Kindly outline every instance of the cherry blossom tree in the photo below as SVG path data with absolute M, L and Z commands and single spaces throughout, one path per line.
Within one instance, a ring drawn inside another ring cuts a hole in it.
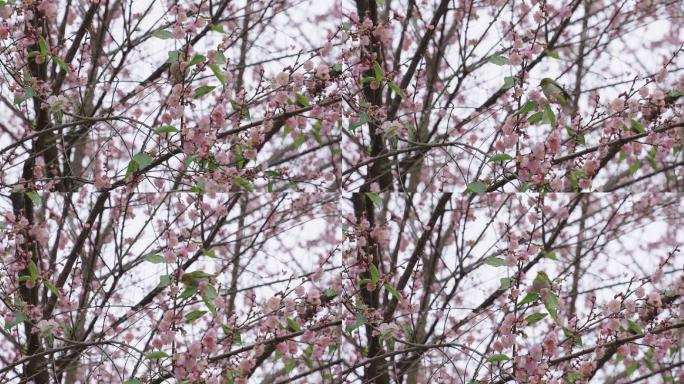
M 684 6 L 677 0 L 201 0 L 0 0 L 0 383 L 313 383 L 674 383 L 684 381 L 684 229 L 684 60 Z

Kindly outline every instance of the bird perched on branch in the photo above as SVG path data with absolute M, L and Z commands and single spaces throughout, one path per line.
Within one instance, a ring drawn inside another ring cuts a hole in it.
M 182 279 L 181 277 L 181 282 L 187 286 L 193 287 L 197 288 L 202 280 L 208 280 L 216 276 L 202 271 L 194 271 L 183 274 Z
M 565 114 L 572 116 L 575 112 L 574 106 L 573 106 L 570 95 L 558 84 L 554 80 L 550 78 L 543 78 L 540 83 L 540 86 L 545 96 L 550 103 L 559 105 Z
M 544 271 L 539 271 L 533 281 L 531 292 L 540 293 L 542 289 L 549 288 L 551 287 L 551 281 L 549 277 Z

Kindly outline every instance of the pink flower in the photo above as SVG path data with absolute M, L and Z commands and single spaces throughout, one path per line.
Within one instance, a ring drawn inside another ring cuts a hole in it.
M 263 305 L 263 312 L 266 313 L 270 313 L 276 311 L 280 308 L 280 298 L 276 296 L 270 296 Z
M 276 87 L 282 87 L 287 85 L 289 81 L 289 74 L 286 72 L 280 72 L 274 77 L 273 82 Z
M 197 357 L 201 354 L 202 350 L 202 346 L 200 342 L 198 341 L 194 341 L 190 346 L 188 350 L 189 354 L 194 356 Z
M 44 223 L 33 225 L 31 229 L 28 232 L 38 243 L 44 246 L 47 245 L 49 238 L 49 234 L 48 230 L 47 223 L 43 222 Z
M 513 51 L 509 57 L 509 61 L 511 65 L 516 66 L 521 64 L 522 62 L 522 58 L 519 53 Z
M 547 141 L 547 149 L 549 153 L 556 154 L 560 152 L 561 146 L 561 141 L 560 134 L 558 130 L 555 130 L 549 137 Z
M 282 342 L 278 344 L 277 343 L 276 350 L 284 355 L 287 355 L 289 351 L 289 349 L 286 343 L 284 342 Z
M 639 286 L 635 291 L 635 295 L 639 298 L 643 298 L 645 294 L 645 290 L 643 286 Z
M 329 73 L 329 68 L 328 66 L 324 64 L 320 64 L 317 68 L 315 73 L 316 77 L 320 78 L 324 80 L 328 80 L 330 78 Z
M 216 350 L 217 346 L 217 339 L 216 330 L 212 327 L 205 335 L 202 341 L 202 344 L 207 351 L 209 352 L 213 352 Z
M 240 361 L 238 368 L 243 374 L 245 374 L 249 373 L 252 367 L 253 367 L 255 363 L 254 359 L 250 358 L 248 358 Z
M 606 313 L 609 314 L 615 314 L 619 312 L 621 307 L 621 305 L 620 301 L 614 299 L 607 303 L 606 308 Z
M 545 338 L 543 342 L 543 346 L 545 351 L 548 355 L 552 355 L 556 352 L 557 348 L 557 339 L 555 333 L 551 332 Z
M 662 305 L 660 292 L 656 290 L 654 290 L 648 294 L 648 298 L 647 299 L 648 303 L 654 306 L 659 307 Z

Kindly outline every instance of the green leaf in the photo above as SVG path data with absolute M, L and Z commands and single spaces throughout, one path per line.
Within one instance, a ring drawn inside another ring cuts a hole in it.
M 488 265 L 496 267 L 503 266 L 506 264 L 504 259 L 498 257 L 492 256 L 485 258 L 484 263 Z
M 634 175 L 641 167 L 641 161 L 637 159 L 636 161 L 629 165 L 628 172 L 630 175 Z
M 216 51 L 215 52 L 215 59 L 216 64 L 222 65 L 227 63 L 227 60 L 223 52 L 219 50 L 218 50 Z
M 185 299 L 191 297 L 197 293 L 198 292 L 197 288 L 191 286 L 186 288 L 183 291 L 180 296 L 181 299 Z
M 298 93 L 295 93 L 295 97 L 297 104 L 301 106 L 302 107 L 306 107 L 310 106 L 309 99 L 304 96 Z
M 516 82 L 517 78 L 512 76 L 507 76 L 505 77 L 504 78 L 504 82 L 503 89 L 509 89 L 514 87 Z
M 165 40 L 174 38 L 174 34 L 171 32 L 167 30 L 163 29 L 158 29 L 153 32 L 152 35 L 153 36 L 160 39 Z
M 538 103 L 533 100 L 529 100 L 523 104 L 520 109 L 516 114 L 522 114 L 524 115 L 534 110 L 538 107 Z
M 20 104 L 29 99 L 33 98 L 36 94 L 34 89 L 30 87 L 25 87 L 24 90 L 24 95 L 19 97 L 15 97 L 14 102 L 16 104 Z
M 382 201 L 380 196 L 379 193 L 375 192 L 367 192 L 365 193 L 367 197 L 373 204 L 376 208 L 381 208 L 382 206 Z
M 540 321 L 545 318 L 548 314 L 544 313 L 533 313 L 525 318 L 525 321 L 526 319 L 528 325 L 531 325 Z
M 583 376 L 582 373 L 576 371 L 572 371 L 574 372 L 569 373 L 567 377 L 567 383 L 570 384 L 574 383 L 579 380 L 581 380 Z
M 240 169 L 244 167 L 245 162 L 245 158 L 242 154 L 242 145 L 236 145 L 234 148 L 234 152 L 238 168 Z
M 306 140 L 306 135 L 304 134 L 298 134 L 293 143 L 293 148 L 296 149 L 300 147 Z
M 371 264 L 369 268 L 369 270 L 371 277 L 371 281 L 375 284 L 377 284 L 379 282 L 380 278 L 379 273 L 377 267 L 373 264 Z
M 357 313 L 356 317 L 356 321 L 354 324 L 348 325 L 345 329 L 345 330 L 348 334 L 352 332 L 361 326 L 366 324 L 368 322 L 367 321 L 363 315 Z
M 629 319 L 627 320 L 629 328 L 637 334 L 641 334 L 643 333 L 641 329 L 637 323 Z
M 158 134 L 169 133 L 173 133 L 178 132 L 178 129 L 175 127 L 170 125 L 166 125 L 156 129 L 154 132 Z
M 212 258 L 216 258 L 216 254 L 215 250 L 211 249 L 202 249 L 202 254 L 208 257 Z
M 209 286 L 213 291 L 213 293 L 208 293 L 206 294 L 201 296 L 203 301 L 213 316 L 217 316 L 217 311 L 215 305 L 213 304 L 213 300 L 216 296 L 216 291 L 214 287 L 213 286 Z
M 215 86 L 205 85 L 206 86 L 201 86 L 195 89 L 194 92 L 194 97 L 196 98 L 200 98 L 205 95 L 209 93 L 214 89 L 216 88 Z
M 680 90 L 673 89 L 667 94 L 671 97 L 676 98 L 683 96 L 684 96 L 684 92 L 678 91 Z
M 488 187 L 488 185 L 483 182 L 478 180 L 479 181 L 475 181 L 468 184 L 467 187 L 464 192 L 468 192 L 478 194 L 482 193 L 486 191 Z
M 22 323 L 27 320 L 26 316 L 23 312 L 19 311 L 15 311 L 14 314 L 15 319 L 11 321 L 6 323 L 4 327 L 5 327 L 6 331 L 11 329 L 15 326 Z
M 558 260 L 556 254 L 553 252 L 542 252 L 542 254 L 544 257 L 555 261 L 556 260 Z
M 494 354 L 487 358 L 486 361 L 491 363 L 498 362 L 507 361 L 511 360 L 511 358 L 505 354 Z
M 180 59 L 180 52 L 176 50 L 172 51 L 168 51 L 167 55 L 168 55 L 167 61 L 165 62 L 170 63 L 174 63 L 179 61 Z
M 504 153 L 499 153 L 501 154 L 496 154 L 489 158 L 488 162 L 497 162 L 508 161 L 513 159 L 514 158 L 509 155 Z
M 193 193 L 201 193 L 205 191 L 206 186 L 206 182 L 201 180 L 197 182 L 196 185 L 191 188 L 190 189 L 189 191 Z
M 384 76 L 383 71 L 381 67 L 378 63 L 374 61 L 373 63 L 373 67 L 375 79 L 378 82 L 382 82 Z
M 298 323 L 294 320 L 288 317 L 287 320 L 287 324 L 290 330 L 294 332 L 299 332 L 301 329 L 301 327 L 299 323 Z
M 169 357 L 169 356 L 166 352 L 160 351 L 154 351 L 156 352 L 152 352 L 146 355 L 146 359 L 151 360 L 157 360 L 163 358 Z
M 137 164 L 138 168 L 137 170 L 141 170 L 146 167 L 150 165 L 152 163 L 152 159 L 145 153 L 143 152 L 139 152 L 141 153 L 138 153 L 132 157 L 132 161 L 133 161 Z
M 653 146 L 651 149 L 648 153 L 646 160 L 647 160 L 649 164 L 654 170 L 658 168 L 657 166 L 657 162 L 655 157 L 657 153 L 657 147 Z
M 643 125 L 639 122 L 633 118 L 631 120 L 632 129 L 638 133 L 641 134 L 646 132 L 646 131 Z
M 507 277 L 505 278 L 500 278 L 500 285 L 499 289 L 502 290 L 507 290 L 512 284 L 512 279 Z
M 359 114 L 359 118 L 358 122 L 350 123 L 349 128 L 353 133 L 358 127 L 362 126 L 370 121 L 370 119 L 367 113 L 365 112 L 360 112 Z
M 527 120 L 529 123 L 534 125 L 539 123 L 543 120 L 544 112 L 538 112 L 534 114 L 533 114 L 527 118 Z
M 61 295 L 58 289 L 52 284 L 46 280 L 43 280 L 43 283 L 55 296 L 60 297 L 61 297 Z
M 231 99 L 230 104 L 232 108 L 233 106 L 233 110 L 240 114 L 240 119 L 249 119 L 249 110 L 250 109 L 245 106 L 240 105 L 237 101 Z
M 286 374 L 289 374 L 297 365 L 297 360 L 293 359 L 290 359 L 285 365 L 284 370 Z
M 518 306 L 520 306 L 534 302 L 540 298 L 539 294 L 532 292 L 533 293 L 528 293 L 518 304 Z
M 64 72 L 68 72 L 69 70 L 69 69 L 66 63 L 58 57 L 53 55 L 51 57 Z
M 207 311 L 200 310 L 196 310 L 189 313 L 185 316 L 185 322 L 190 323 L 200 318 L 205 315 Z
M 375 78 L 370 76 L 364 76 L 361 81 L 362 84 L 366 84 L 375 81 Z
M 187 166 L 188 166 L 193 163 L 193 162 L 198 161 L 199 157 L 198 155 L 189 155 L 191 156 L 187 156 L 184 160 L 184 164 Z
M 188 63 L 188 67 L 198 64 L 205 61 L 206 60 L 206 56 L 200 54 L 196 54 Z
M 149 254 L 145 256 L 144 255 L 144 260 L 155 264 L 164 263 L 165 260 L 164 257 L 158 254 Z
M 218 293 L 216 289 L 213 285 L 208 285 L 206 289 L 206 293 L 203 295 L 201 296 L 207 300 L 212 301 L 218 296 Z
M 499 54 L 500 53 L 497 53 L 491 56 L 490 56 L 488 60 L 489 62 L 500 66 L 507 65 L 510 63 L 508 58 Z
M 627 377 L 631 376 L 633 373 L 638 367 L 638 362 L 635 361 L 634 360 L 626 370 L 625 373 Z
M 388 85 L 392 91 L 396 94 L 402 99 L 405 97 L 404 94 L 403 90 L 396 84 L 392 82 L 391 81 Z
M 42 202 L 40 195 L 36 192 L 25 192 L 26 196 L 31 200 L 33 204 L 38 205 Z
M 546 309 L 554 320 L 557 321 L 558 319 L 557 311 L 559 298 L 553 293 L 549 292 L 545 297 L 543 301 Z
M 545 50 L 545 54 L 550 57 L 555 59 L 560 60 L 560 56 L 558 52 L 557 51 L 553 51 Z
M 396 300 L 401 300 L 401 296 L 398 290 L 388 283 L 385 283 L 384 286 L 392 296 L 394 296 Z
M 249 192 L 253 192 L 254 188 L 251 183 L 247 180 L 239 176 L 237 176 L 233 178 L 233 182 Z
M 209 26 L 208 27 L 213 31 L 221 33 L 225 33 L 225 31 L 222 25 L 218 24 L 209 24 Z
M 160 277 L 158 287 L 160 288 L 164 288 L 170 285 L 171 283 L 171 276 L 169 275 L 163 275 L 161 276 Z
M 318 144 L 322 144 L 322 137 L 320 132 L 321 128 L 320 120 L 313 125 L 313 126 L 311 131 L 312 135 Z
M 582 339 L 580 334 L 578 333 L 574 334 L 574 338 L 573 336 L 573 332 L 569 329 L 565 327 L 562 328 L 564 335 L 568 338 L 572 338 L 572 342 L 573 346 L 582 346 Z
M 38 272 L 36 264 L 32 261 L 34 260 L 29 260 L 28 263 L 28 267 L 31 278 L 31 279 L 34 283 L 38 278 Z
M 544 105 L 543 113 L 543 118 L 544 122 L 551 124 L 552 127 L 555 128 L 557 127 L 557 123 L 556 120 L 555 115 L 549 103 L 548 103 Z
M 141 381 L 136 378 L 132 378 L 125 381 L 124 384 L 142 384 Z
M 43 57 L 47 57 L 48 53 L 47 43 L 46 43 L 45 39 L 41 36 L 39 36 L 38 41 L 40 51 L 40 55 Z
M 651 346 L 645 355 L 645 357 L 643 359 L 644 362 L 649 369 L 649 370 L 654 371 L 655 369 L 651 359 L 652 359 L 654 352 L 654 348 L 652 347 Z

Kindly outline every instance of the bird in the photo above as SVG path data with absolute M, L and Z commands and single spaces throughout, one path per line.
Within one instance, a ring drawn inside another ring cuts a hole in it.
M 184 274 L 181 279 L 181 282 L 187 286 L 193 287 L 197 288 L 199 286 L 199 282 L 204 279 L 209 279 L 215 277 L 215 275 L 211 274 L 201 271 L 195 271 L 189 272 Z
M 533 281 L 532 285 L 532 289 L 531 291 L 536 293 L 540 293 L 542 289 L 551 287 L 551 281 L 549 277 L 544 271 L 539 271 Z
M 565 114 L 572 116 L 575 112 L 575 108 L 572 104 L 570 95 L 560 85 L 550 78 L 543 78 L 539 84 L 545 96 L 550 103 L 559 105 Z
M 169 67 L 168 73 L 173 85 L 182 83 L 185 77 L 185 73 L 184 66 L 179 62 L 173 62 Z

